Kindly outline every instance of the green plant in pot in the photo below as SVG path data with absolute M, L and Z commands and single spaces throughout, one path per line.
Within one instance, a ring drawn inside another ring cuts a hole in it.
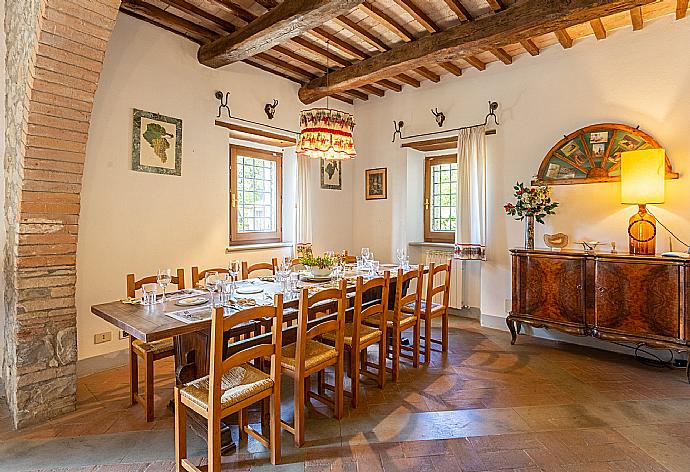
M 307 269 L 315 277 L 326 277 L 330 276 L 333 268 L 336 264 L 335 258 L 328 255 L 316 256 L 312 254 L 307 254 L 300 258 L 300 263 L 304 265 Z

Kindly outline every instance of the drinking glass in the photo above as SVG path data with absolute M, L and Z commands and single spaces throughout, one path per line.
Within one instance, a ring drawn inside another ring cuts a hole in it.
M 286 292 L 288 289 L 288 282 L 291 272 L 291 268 L 290 264 L 286 263 L 287 262 L 287 258 L 283 262 L 283 263 L 278 266 L 276 274 L 277 278 L 281 285 L 281 291 Z
M 357 271 L 361 271 L 363 269 L 364 265 L 364 260 L 362 256 L 356 256 L 356 269 Z
M 214 295 L 218 288 L 218 284 L 220 280 L 218 272 L 212 271 L 206 273 L 204 282 L 205 288 L 210 292 L 211 309 L 215 308 L 215 297 Z
M 364 261 L 365 261 L 369 259 L 371 255 L 370 250 L 368 247 L 363 247 L 361 250 L 361 255 Z
M 142 285 L 141 290 L 142 288 L 142 304 L 149 306 L 155 305 L 157 302 L 157 284 L 148 284 L 148 290 L 146 285 Z
M 372 260 L 370 264 L 371 269 L 371 273 L 372 277 L 376 277 L 378 275 L 380 267 L 380 262 L 375 260 Z
M 400 249 L 396 249 L 396 257 L 398 261 L 399 265 L 399 267 L 403 267 L 403 261 L 406 257 L 406 253 L 404 248 L 398 248 Z
M 233 282 L 236 282 L 239 274 L 241 270 L 241 264 L 239 260 L 231 260 L 228 265 L 229 276 L 230 275 Z
M 157 278 L 157 283 L 163 288 L 163 293 L 161 301 L 164 302 L 166 301 L 166 288 L 168 284 L 172 281 L 171 269 L 167 268 L 168 269 L 158 269 Z

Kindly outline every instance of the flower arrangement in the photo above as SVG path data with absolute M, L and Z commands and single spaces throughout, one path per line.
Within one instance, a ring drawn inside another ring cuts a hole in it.
M 337 262 L 335 258 L 325 254 L 321 256 L 315 256 L 310 252 L 299 259 L 301 264 L 311 268 L 326 269 L 331 269 L 335 266 Z
M 523 183 L 517 182 L 514 188 L 514 196 L 517 198 L 515 203 L 508 202 L 503 206 L 506 214 L 513 217 L 517 220 L 522 220 L 526 217 L 532 216 L 539 223 L 544 224 L 543 218 L 548 215 L 553 215 L 559 203 L 551 200 L 551 191 L 550 187 L 543 183 L 539 182 L 536 186 L 526 187 Z

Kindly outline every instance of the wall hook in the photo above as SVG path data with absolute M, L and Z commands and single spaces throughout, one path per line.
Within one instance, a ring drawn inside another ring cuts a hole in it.
M 487 125 L 489 121 L 490 117 L 493 117 L 496 125 L 497 125 L 498 127 L 499 123 L 497 119 L 497 115 L 495 113 L 499 106 L 498 102 L 494 101 L 489 101 L 489 112 L 486 116 L 484 125 Z
M 266 104 L 264 110 L 269 120 L 274 118 L 277 105 L 279 103 L 277 99 L 274 99 L 272 104 Z
M 431 111 L 434 116 L 437 123 L 439 127 L 442 127 L 444 122 L 446 118 L 444 113 L 438 111 L 438 108 L 436 108 L 431 110 Z
M 230 109 L 228 105 L 230 91 L 226 92 L 224 97 L 222 91 L 215 91 L 215 98 L 219 100 L 220 104 L 218 109 L 218 113 L 217 118 L 221 117 L 221 112 L 224 107 L 227 111 L 229 119 L 232 117 Z
M 396 136 L 397 135 L 402 139 L 403 139 L 402 134 L 402 129 L 404 125 L 404 121 L 397 121 L 399 122 L 394 121 L 394 130 L 392 142 L 395 142 Z

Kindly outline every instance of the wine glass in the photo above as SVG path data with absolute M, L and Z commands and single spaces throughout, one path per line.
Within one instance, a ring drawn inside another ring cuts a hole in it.
M 406 256 L 406 253 L 404 248 L 400 248 L 396 249 L 396 257 L 399 263 L 399 267 L 403 267 L 403 262 Z
M 367 247 L 363 247 L 361 250 L 361 254 L 364 261 L 365 262 L 370 259 L 371 254 L 370 249 Z
M 233 282 L 235 282 L 241 270 L 241 264 L 239 260 L 231 260 L 228 265 L 228 269 L 229 275 L 230 275 Z
M 166 302 L 166 288 L 168 284 L 172 281 L 171 269 L 167 268 L 168 269 L 158 269 L 157 278 L 157 283 L 163 288 L 162 302 Z
M 217 271 L 210 271 L 205 274 L 204 284 L 206 289 L 210 292 L 211 307 L 214 308 L 215 306 L 215 300 L 214 293 L 217 291 L 220 279 Z

